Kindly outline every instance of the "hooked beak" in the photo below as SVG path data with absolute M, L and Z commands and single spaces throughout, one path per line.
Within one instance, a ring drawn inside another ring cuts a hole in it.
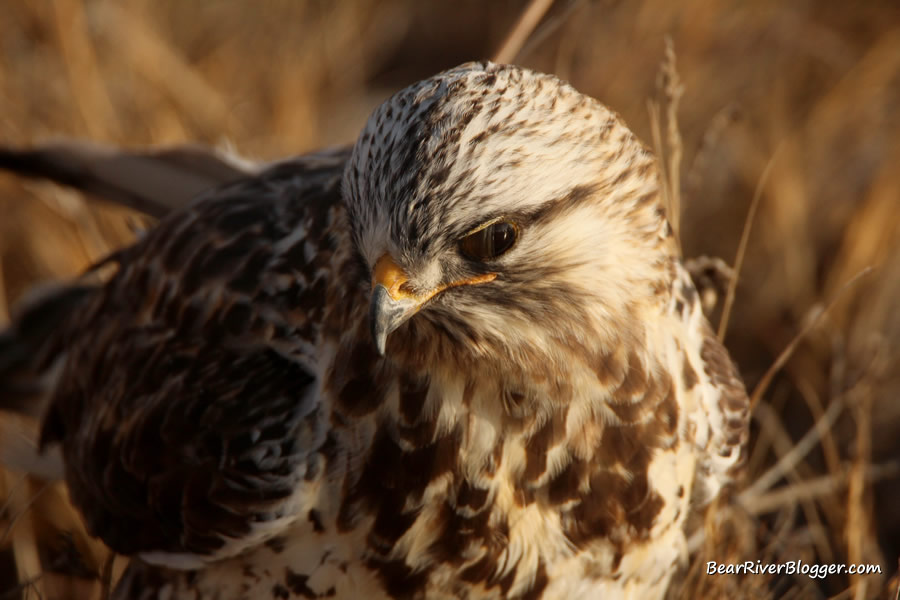
M 496 273 L 481 275 L 440 286 L 422 294 L 414 294 L 403 286 L 408 282 L 408 276 L 396 263 L 389 254 L 385 254 L 376 262 L 373 278 L 369 315 L 371 334 L 379 354 L 384 356 L 388 335 L 409 319 L 430 299 L 439 293 L 451 287 L 489 282 L 496 278 Z

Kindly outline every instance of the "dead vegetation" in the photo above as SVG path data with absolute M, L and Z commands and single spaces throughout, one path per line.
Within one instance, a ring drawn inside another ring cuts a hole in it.
M 58 136 L 81 137 L 133 147 L 187 141 L 230 145 L 250 157 L 271 158 L 351 141 L 371 109 L 387 95 L 412 81 L 468 59 L 492 57 L 502 48 L 504 58 L 559 75 L 619 111 L 640 137 L 661 151 L 671 215 L 680 215 L 679 234 L 686 257 L 722 257 L 732 267 L 740 245 L 741 264 L 734 293 L 715 289 L 714 325 L 729 312 L 726 342 L 754 395 L 753 434 L 744 481 L 697 526 L 691 540 L 692 558 L 676 597 L 845 598 L 894 597 L 900 545 L 900 401 L 900 127 L 900 6 L 895 2 L 685 0 L 421 3 L 410 0 L 323 2 L 226 0 L 221 2 L 44 0 L 6 3 L 0 18 L 0 143 L 25 145 Z M 6 471 L 0 477 L 0 598 L 100 598 L 120 568 L 99 544 L 85 535 L 60 486 Z M 34 283 L 71 276 L 134 236 L 135 217 L 52 186 L 1 176 L 0 181 L 0 317 Z M 877 563 L 881 576 L 706 576 L 706 561 L 778 563 L 800 559 L 809 564 Z M 706 277 L 718 279 L 711 261 L 697 262 Z

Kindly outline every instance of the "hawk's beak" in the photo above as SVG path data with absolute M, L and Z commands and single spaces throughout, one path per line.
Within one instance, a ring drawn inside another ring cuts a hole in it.
M 488 282 L 496 278 L 495 273 L 480 275 L 441 286 L 422 294 L 415 294 L 405 288 L 408 278 L 407 274 L 400 268 L 389 254 L 385 254 L 376 262 L 372 283 L 373 287 L 369 313 L 371 333 L 379 353 L 384 356 L 387 336 L 411 317 L 432 297 L 450 287 Z
M 385 254 L 376 263 L 373 278 L 373 287 L 369 313 L 371 333 L 379 353 L 384 356 L 387 336 L 415 313 L 422 303 L 416 296 L 400 288 L 409 280 L 404 271 L 397 265 L 389 254 Z

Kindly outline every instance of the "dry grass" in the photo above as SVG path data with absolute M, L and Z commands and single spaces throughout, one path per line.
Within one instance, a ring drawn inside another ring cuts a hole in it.
M 616 109 L 643 139 L 662 148 L 669 196 L 686 256 L 734 257 L 756 189 L 758 200 L 729 319 L 727 343 L 751 390 L 767 379 L 754 412 L 753 436 L 745 481 L 707 516 L 692 538 L 693 559 L 677 593 L 686 597 L 819 597 L 864 598 L 891 594 L 887 579 L 896 572 L 900 543 L 898 452 L 900 445 L 900 173 L 900 6 L 893 0 L 846 3 L 838 1 L 613 0 L 540 2 L 422 3 L 411 0 L 325 2 L 225 0 L 206 3 L 171 0 L 7 2 L 0 15 L 0 144 L 27 144 L 55 136 L 75 136 L 132 146 L 184 141 L 228 143 L 249 156 L 268 158 L 351 141 L 370 110 L 382 99 L 409 82 L 465 60 L 510 53 L 522 64 L 556 73 Z M 58 188 L 0 177 L 0 319 L 30 285 L 70 276 L 134 236 L 126 212 L 92 204 Z M 46 598 L 97 598 L 122 566 L 83 533 L 61 489 L 8 472 L 1 476 L 0 591 Z M 705 560 L 782 562 L 799 559 L 809 563 L 878 562 L 884 573 L 874 577 L 706 576 Z M 792 349 L 769 378 L 765 375 L 794 339 Z M 868 266 L 873 272 L 844 289 L 846 283 Z M 659 64 L 673 65 L 658 87 Z M 676 54 L 680 81 L 672 79 Z

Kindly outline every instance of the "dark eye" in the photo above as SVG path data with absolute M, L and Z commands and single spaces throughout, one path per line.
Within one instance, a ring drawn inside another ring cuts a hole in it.
M 472 233 L 461 239 L 460 244 L 461 251 L 467 258 L 478 261 L 486 261 L 497 257 L 508 251 L 515 243 L 518 233 L 516 226 L 511 222 L 500 221 L 487 226 Z

